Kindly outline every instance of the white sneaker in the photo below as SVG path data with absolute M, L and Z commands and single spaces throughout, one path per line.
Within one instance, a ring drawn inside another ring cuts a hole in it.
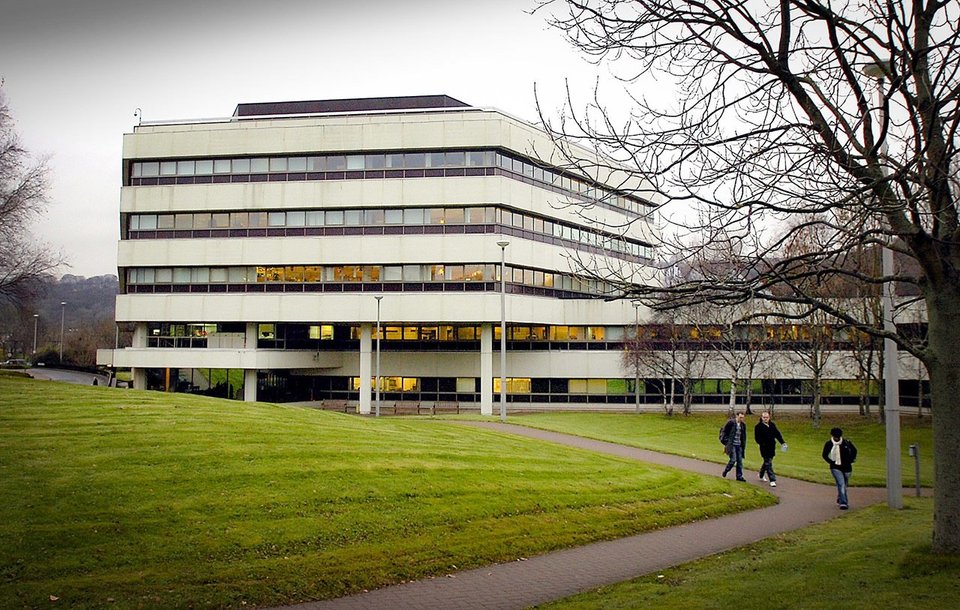
M 771 481 L 770 483 L 770 487 L 777 487 L 777 483 L 775 481 Z
M 758 473 L 758 476 L 759 480 L 763 481 L 767 481 L 768 480 L 766 475 L 759 475 Z

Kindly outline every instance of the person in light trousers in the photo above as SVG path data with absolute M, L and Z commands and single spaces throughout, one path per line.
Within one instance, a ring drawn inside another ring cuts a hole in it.
M 823 448 L 822 457 L 828 463 L 837 487 L 837 504 L 841 510 L 847 510 L 849 506 L 847 490 L 849 481 L 852 471 L 852 465 L 857 459 L 857 449 L 851 440 L 843 438 L 842 429 L 835 427 L 830 432 L 831 438 L 827 440 Z

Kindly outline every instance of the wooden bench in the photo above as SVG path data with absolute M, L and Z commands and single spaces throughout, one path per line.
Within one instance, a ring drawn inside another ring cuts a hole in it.
M 454 401 L 437 401 L 432 405 L 431 412 L 432 415 L 437 414 L 459 414 L 460 410 L 459 403 Z
M 419 415 L 421 402 L 405 401 L 395 401 L 393 411 L 395 415 Z
M 356 407 L 347 400 L 339 400 L 323 399 L 320 409 L 347 413 L 356 411 Z
M 380 414 L 383 415 L 393 413 L 395 409 L 396 401 L 388 401 L 380 400 Z M 374 398 L 371 402 L 371 414 L 375 414 L 377 409 L 377 404 Z

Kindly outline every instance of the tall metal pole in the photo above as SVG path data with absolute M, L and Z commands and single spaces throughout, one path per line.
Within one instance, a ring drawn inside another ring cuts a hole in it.
M 59 354 L 59 363 L 62 364 L 63 360 L 64 329 L 65 312 L 65 308 L 66 302 L 61 302 L 61 327 L 60 331 Z
M 500 241 L 496 244 L 501 247 L 501 262 L 500 266 L 501 288 L 500 292 L 501 318 L 500 369 L 500 418 L 501 422 L 506 422 L 506 327 L 505 304 L 505 249 L 510 243 L 506 241 Z
M 888 504 L 890 508 L 899 509 L 903 508 L 902 488 L 900 425 L 899 368 L 897 343 L 891 338 L 884 338 L 884 382 L 885 402 L 884 406 L 886 439 L 887 485 Z M 883 314 L 884 330 L 891 333 L 896 332 L 893 314 L 894 310 L 893 286 L 891 281 L 883 284 Z M 893 255 L 891 248 L 884 247 L 882 253 L 882 272 L 885 277 L 894 274 Z
M 635 372 L 635 387 L 634 391 L 635 397 L 635 413 L 640 413 L 639 370 L 639 311 L 640 301 L 635 299 L 632 303 L 635 310 L 635 339 L 634 346 L 633 361 Z
M 34 320 L 34 326 L 33 349 L 33 358 L 35 359 L 37 351 L 38 324 L 39 314 L 33 314 Z
M 884 407 L 886 442 L 886 464 L 887 474 L 886 481 L 888 506 L 893 509 L 903 508 L 900 435 L 900 426 L 899 367 L 897 343 L 887 336 L 884 340 Z M 892 334 L 896 332 L 894 317 L 894 287 L 892 282 L 887 281 L 882 284 L 882 303 L 883 327 L 886 332 Z M 880 114 L 881 126 L 886 119 L 882 84 L 885 78 L 884 65 L 870 64 L 863 69 L 863 73 L 877 82 L 877 103 Z M 881 272 L 884 277 L 891 277 L 895 273 L 893 251 L 886 245 L 882 248 L 881 259 Z M 886 141 L 880 144 L 881 164 L 887 155 Z M 881 165 L 885 177 L 886 172 Z
M 381 384 L 380 379 L 380 337 L 381 333 L 380 314 L 380 307 L 383 296 L 376 296 L 377 308 L 376 335 L 376 351 L 375 374 L 375 391 L 376 395 L 375 400 L 375 416 L 379 418 L 381 402 L 380 389 Z

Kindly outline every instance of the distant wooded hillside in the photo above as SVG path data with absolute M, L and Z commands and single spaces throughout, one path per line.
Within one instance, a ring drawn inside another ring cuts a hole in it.
M 85 366 L 95 365 L 96 348 L 113 348 L 117 339 L 116 326 L 114 322 L 115 300 L 119 287 L 118 278 L 113 275 L 86 277 L 67 274 L 58 279 L 46 281 L 42 296 L 20 306 L 4 305 L 0 308 L 0 343 L 2 359 L 15 357 L 43 361 L 53 365 L 60 360 L 61 316 L 63 321 L 63 363 Z M 120 339 L 121 345 L 129 344 L 129 332 L 123 326 Z M 33 355 L 35 327 L 37 355 Z

